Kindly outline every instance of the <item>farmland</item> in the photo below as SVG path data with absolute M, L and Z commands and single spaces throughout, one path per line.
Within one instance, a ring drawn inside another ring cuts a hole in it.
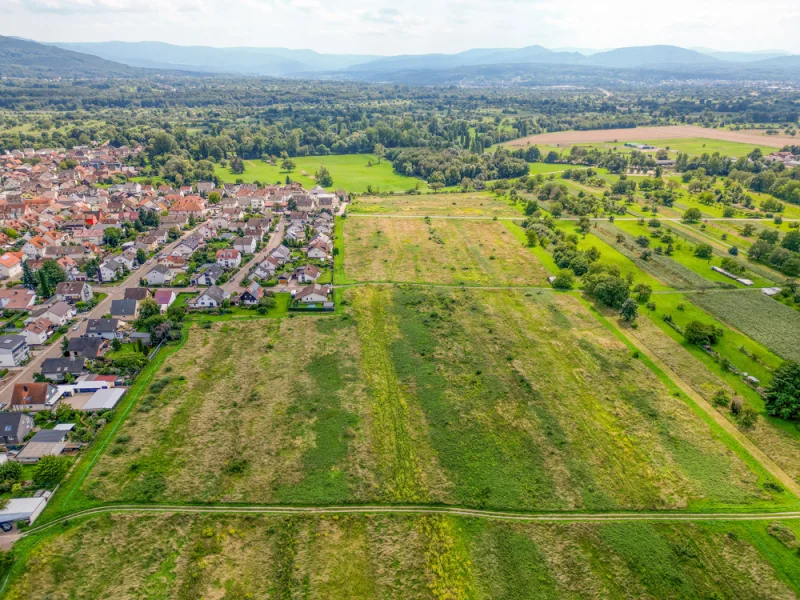
M 473 192 L 471 193 L 423 194 L 417 195 L 363 196 L 354 201 L 347 211 L 352 214 L 430 216 L 509 217 L 522 218 L 521 210 L 510 203 L 487 193 Z
M 711 295 L 693 294 L 689 297 L 694 302 L 741 332 L 759 342 L 783 358 L 790 360 L 800 360 L 800 339 L 797 334 L 800 329 L 800 313 L 754 290 L 753 292 L 744 294 L 715 294 Z
M 545 286 L 547 273 L 534 256 L 519 245 L 517 241 L 500 222 L 447 219 L 422 219 L 349 217 L 344 224 L 345 247 L 344 266 L 347 282 L 391 282 L 484 285 Z
M 284 170 L 278 165 L 273 165 L 262 161 L 252 160 L 245 161 L 245 173 L 236 175 L 228 168 L 216 166 L 216 174 L 225 182 L 234 182 L 239 179 L 248 182 L 258 181 L 269 184 L 284 183 L 287 176 L 309 189 L 317 185 L 314 176 L 321 164 L 326 166 L 334 181 L 330 189 L 345 189 L 350 192 L 366 193 L 371 189 L 374 193 L 385 192 L 402 192 L 418 188 L 423 191 L 427 190 L 427 184 L 421 180 L 396 174 L 389 162 L 383 161 L 379 164 L 376 156 L 363 154 L 350 154 L 292 158 L 297 167 L 291 172 Z

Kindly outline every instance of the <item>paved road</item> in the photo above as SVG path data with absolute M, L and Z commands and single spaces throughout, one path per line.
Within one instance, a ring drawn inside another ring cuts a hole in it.
M 232 294 L 242 290 L 241 282 L 248 274 L 251 268 L 265 260 L 270 252 L 279 246 L 283 239 L 285 225 L 282 218 L 262 250 L 256 253 L 246 264 L 242 266 L 237 274 L 222 286 L 224 290 Z
M 0 391 L 0 403 L 9 404 L 15 383 L 30 382 L 34 380 L 34 374 L 39 372 L 43 361 L 49 358 L 56 358 L 61 357 L 61 339 L 49 346 L 45 346 L 42 350 L 37 350 L 36 354 L 26 366 L 19 370 L 11 373 L 3 380 L 4 386 Z M 82 313 L 79 318 L 93 319 L 100 318 L 109 312 L 112 301 L 124 298 L 125 289 L 131 287 L 138 287 L 139 278 L 143 276 L 153 265 L 145 265 L 139 269 L 132 272 L 127 279 L 110 286 L 94 286 L 94 291 L 104 293 L 108 296 L 87 313 Z M 65 336 L 69 338 L 78 337 L 85 333 L 87 325 L 85 319 L 77 322 L 78 329 L 73 331 L 74 323 Z M 194 230 L 190 230 L 177 240 L 163 247 L 160 252 L 167 253 L 180 243 L 182 239 L 192 234 Z

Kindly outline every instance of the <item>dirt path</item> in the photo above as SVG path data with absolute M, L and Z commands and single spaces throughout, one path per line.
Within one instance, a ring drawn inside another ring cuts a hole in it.
M 684 393 L 688 396 L 710 417 L 750 454 L 758 463 L 788 490 L 800 499 L 800 485 L 763 452 L 733 424 L 722 415 L 708 402 L 701 396 L 673 370 L 637 339 L 633 337 L 623 329 L 616 329 L 633 345 L 642 352 Z
M 780 148 L 787 144 L 798 144 L 797 139 L 784 135 L 768 136 L 764 133 L 752 130 L 736 131 L 689 126 L 663 126 L 659 127 L 641 127 L 637 128 L 555 132 L 530 136 L 507 142 L 503 146 L 522 147 L 534 144 L 550 145 L 587 143 L 618 142 L 648 140 L 661 140 L 685 138 L 704 138 L 766 146 Z

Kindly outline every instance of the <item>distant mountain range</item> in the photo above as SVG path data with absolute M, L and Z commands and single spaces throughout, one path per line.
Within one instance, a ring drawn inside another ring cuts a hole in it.
M 478 80 L 488 85 L 493 81 L 526 80 L 541 82 L 540 74 L 550 81 L 567 78 L 602 78 L 634 80 L 638 77 L 654 78 L 673 77 L 712 77 L 752 79 L 787 79 L 800 81 L 800 55 L 787 55 L 779 51 L 756 53 L 727 52 L 662 45 L 623 48 L 601 51 L 554 51 L 538 45 L 515 49 L 503 48 L 479 48 L 453 54 L 435 54 L 384 56 L 337 54 L 322 54 L 314 51 L 279 48 L 180 46 L 158 42 L 118 42 L 41 44 L 16 38 L 0 37 L 0 76 L 69 77 L 138 76 L 153 72 L 218 74 L 374 81 L 427 85 L 469 83 Z

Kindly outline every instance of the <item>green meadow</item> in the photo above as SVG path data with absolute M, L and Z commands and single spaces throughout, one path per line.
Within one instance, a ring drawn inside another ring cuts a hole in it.
M 232 183 L 240 179 L 246 182 L 258 181 L 264 184 L 284 183 L 287 177 L 309 189 L 317 185 L 314 176 L 322 164 L 327 168 L 333 179 L 333 184 L 329 189 L 344 189 L 350 192 L 366 193 L 371 189 L 372 193 L 403 192 L 417 188 L 424 192 L 428 189 L 427 184 L 421 180 L 396 174 L 390 162 L 384 160 L 379 164 L 376 156 L 363 154 L 293 157 L 296 167 L 292 172 L 285 171 L 278 165 L 269 164 L 259 160 L 244 161 L 245 169 L 244 174 L 233 174 L 229 168 L 216 167 L 216 174 L 225 182 Z

